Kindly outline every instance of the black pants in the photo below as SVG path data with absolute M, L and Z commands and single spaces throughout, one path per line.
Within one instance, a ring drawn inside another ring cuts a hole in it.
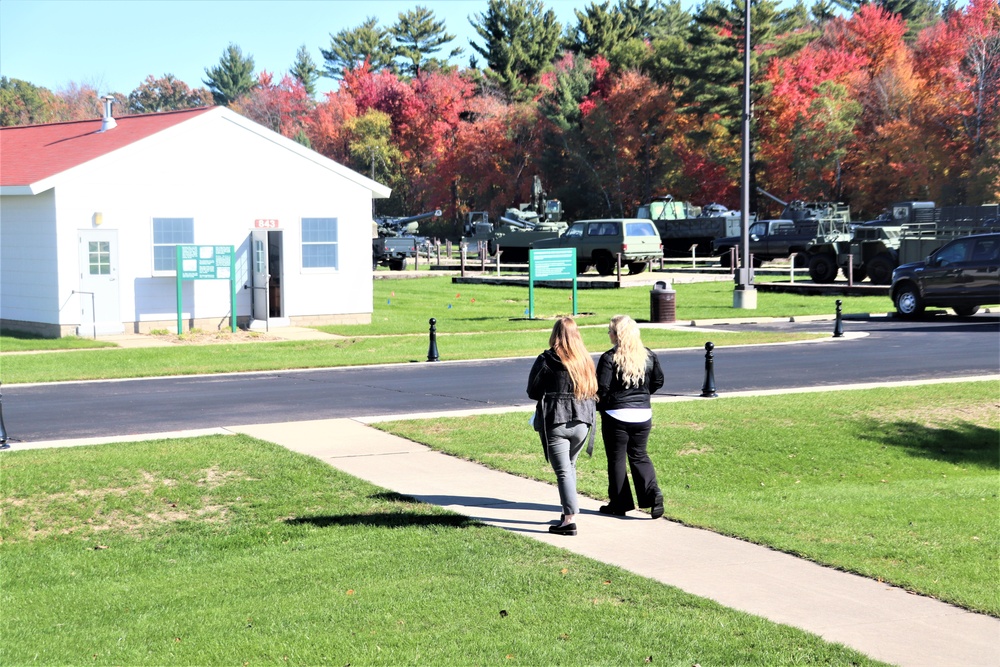
M 641 508 L 652 507 L 659 490 L 653 465 L 647 453 L 647 444 L 652 425 L 651 420 L 639 423 L 622 422 L 602 413 L 601 431 L 607 457 L 609 485 L 608 489 L 609 505 L 613 511 L 630 511 L 637 506 Z M 632 492 L 627 475 L 626 458 L 635 485 L 637 504 L 633 502 Z

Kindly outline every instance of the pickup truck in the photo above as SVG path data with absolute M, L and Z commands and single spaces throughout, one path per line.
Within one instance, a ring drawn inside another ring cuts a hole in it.
M 373 270 L 380 266 L 388 266 L 391 271 L 403 271 L 407 258 L 416 256 L 417 250 L 417 239 L 412 236 L 380 236 L 372 239 L 373 255 Z
M 850 240 L 850 232 L 846 224 L 834 221 L 811 219 L 796 221 L 780 219 L 758 221 L 749 228 L 750 250 L 753 266 L 758 268 L 765 261 L 789 257 L 792 253 L 796 253 L 796 266 L 808 266 L 810 276 L 814 282 L 823 283 L 831 282 L 836 278 L 838 270 L 836 247 L 839 242 Z M 724 267 L 730 264 L 730 248 L 741 248 L 741 238 L 736 236 L 717 239 L 713 242 L 714 254 L 720 255 L 720 262 Z
M 585 220 L 573 222 L 561 236 L 537 241 L 531 244 L 532 249 L 555 248 L 577 248 L 577 273 L 584 273 L 592 266 L 596 266 L 599 275 L 613 275 L 617 267 L 617 258 L 620 254 L 622 264 L 628 266 L 630 275 L 641 273 L 648 267 L 648 263 L 661 257 L 663 253 L 662 243 L 656 228 L 650 219 L 613 219 Z

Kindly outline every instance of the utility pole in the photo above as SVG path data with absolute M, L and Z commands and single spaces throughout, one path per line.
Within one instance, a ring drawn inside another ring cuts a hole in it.
M 757 295 L 753 280 L 753 270 L 749 247 L 750 171 L 750 130 L 751 112 L 750 93 L 751 33 L 751 0 L 744 0 L 745 5 L 744 46 L 744 73 L 742 135 L 742 195 L 741 218 L 741 264 L 736 273 L 736 284 L 733 295 L 733 308 L 757 309 Z

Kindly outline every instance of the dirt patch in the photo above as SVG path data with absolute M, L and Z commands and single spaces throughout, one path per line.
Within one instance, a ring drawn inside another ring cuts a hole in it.
M 273 342 L 285 340 L 281 337 L 268 333 L 255 331 L 239 330 L 234 332 L 229 330 L 211 331 L 193 330 L 179 336 L 173 334 L 155 335 L 151 337 L 180 345 L 199 345 L 268 342 Z

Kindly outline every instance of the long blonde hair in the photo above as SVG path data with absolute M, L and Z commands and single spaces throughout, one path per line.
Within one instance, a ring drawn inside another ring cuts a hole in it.
M 616 315 L 610 320 L 609 331 L 612 336 L 612 341 L 615 345 L 613 356 L 613 361 L 620 379 L 625 387 L 635 387 L 640 385 L 644 382 L 647 362 L 647 352 L 642 343 L 639 327 L 633 319 L 626 315 Z
M 556 321 L 549 339 L 549 345 L 566 368 L 570 376 L 575 398 L 582 400 L 596 397 L 597 389 L 596 369 L 594 363 L 581 338 L 578 327 L 573 318 L 569 317 L 562 317 Z

